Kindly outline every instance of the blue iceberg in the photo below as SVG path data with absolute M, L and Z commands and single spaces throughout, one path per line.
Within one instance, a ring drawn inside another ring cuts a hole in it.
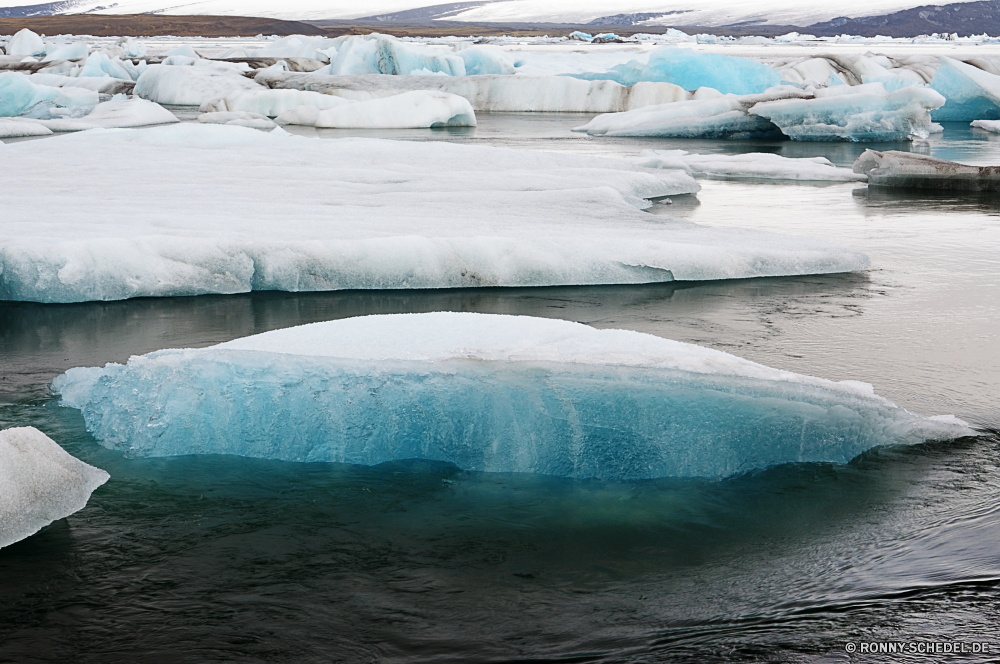
M 954 418 L 928 419 L 913 414 L 874 394 L 867 384 L 824 380 L 768 368 L 721 352 L 630 331 L 600 330 L 570 322 L 528 317 L 454 313 L 360 317 L 270 332 L 203 349 L 164 350 L 101 368 L 75 368 L 53 381 L 65 404 L 81 410 L 88 428 L 104 446 L 137 456 L 225 454 L 298 461 L 320 461 L 372 465 L 403 458 L 445 461 L 473 471 L 540 473 L 568 477 L 630 480 L 674 476 L 721 477 L 790 462 L 847 462 L 871 447 L 960 437 L 974 432 Z
M 635 60 L 611 68 L 604 72 L 591 72 L 571 75 L 586 80 L 613 80 L 623 85 L 629 86 L 641 81 L 668 82 L 690 91 L 705 87 L 712 88 L 722 93 L 742 95 L 760 93 L 781 83 L 782 77 L 779 72 L 764 64 L 745 58 L 698 52 L 685 48 L 664 47 L 651 51 L 646 64 Z
M 996 120 L 1000 118 L 1000 77 L 963 62 L 942 56 L 940 64 L 929 86 L 945 97 L 947 101 L 944 105 L 932 112 L 932 118 L 936 121 L 970 121 L 978 119 Z

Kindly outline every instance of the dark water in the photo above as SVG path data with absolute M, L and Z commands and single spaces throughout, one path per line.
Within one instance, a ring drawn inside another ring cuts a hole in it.
M 647 286 L 305 294 L 270 293 L 68 305 L 0 304 L 0 427 L 36 425 L 81 459 L 110 471 L 112 481 L 96 491 L 86 509 L 0 552 L 0 662 L 51 662 L 686 661 L 695 662 L 998 661 L 1000 650 L 1000 204 L 996 198 L 875 193 L 855 184 L 814 186 L 707 181 L 702 192 L 653 209 L 707 224 L 749 226 L 832 238 L 868 251 L 874 268 L 863 274 Z M 371 468 L 208 456 L 129 460 L 96 444 L 76 411 L 57 406 L 47 393 L 50 379 L 71 366 L 103 364 L 161 348 L 206 345 L 279 327 L 355 315 L 437 309 L 527 314 L 633 329 L 718 348 L 770 365 L 834 379 L 866 380 L 879 393 L 920 414 L 952 413 L 981 427 L 982 436 L 944 444 L 874 450 L 846 465 L 790 465 L 723 481 L 677 480 L 619 483 L 463 472 L 445 464 L 402 462 Z M 987 641 L 991 655 L 847 655 L 847 641 Z M 1000 155 L 993 140 L 960 128 L 917 148 L 970 161 Z M 574 136 L 573 150 L 633 153 L 642 147 L 732 150 L 731 142 L 604 145 Z M 783 144 L 776 149 L 805 150 L 847 163 L 858 146 Z M 552 147 L 548 125 L 533 125 L 539 147 Z M 497 143 L 531 142 L 499 128 Z

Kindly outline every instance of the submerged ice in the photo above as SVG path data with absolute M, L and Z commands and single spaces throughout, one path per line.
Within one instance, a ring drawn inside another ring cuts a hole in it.
M 66 452 L 52 439 L 33 427 L 24 427 L 0 430 L 0 549 L 28 537 L 47 525 L 83 509 L 93 491 L 110 479 L 106 472 L 78 460 Z
M 868 384 L 835 382 L 769 368 L 717 351 L 625 330 L 597 330 L 581 324 L 538 318 L 461 313 L 435 313 L 362 317 L 274 331 L 203 349 L 165 350 L 130 359 L 127 365 L 72 369 L 53 382 L 64 404 L 81 410 L 88 428 L 103 445 L 133 455 L 230 454 L 297 461 L 327 461 L 370 465 L 412 458 L 450 462 L 471 471 L 539 473 L 580 478 L 635 479 L 694 476 L 720 477 L 790 462 L 846 462 L 872 447 L 972 435 L 971 429 L 952 419 L 925 419 L 875 395 Z

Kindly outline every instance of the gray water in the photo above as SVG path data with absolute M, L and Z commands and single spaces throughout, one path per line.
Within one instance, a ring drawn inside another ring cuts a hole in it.
M 703 181 L 703 191 L 650 210 L 710 225 L 744 226 L 831 238 L 867 251 L 873 268 L 863 274 L 643 286 L 235 295 L 66 305 L 0 304 L 0 427 L 36 425 L 81 458 L 112 473 L 84 510 L 0 552 L 0 661 L 164 662 L 571 661 L 949 661 L 949 656 L 848 656 L 846 642 L 953 640 L 990 643 L 993 654 L 959 657 L 963 661 L 997 661 L 1000 650 L 1000 405 L 1000 198 L 871 192 L 860 184 L 812 185 Z M 954 442 L 872 450 L 847 465 L 793 464 L 722 481 L 674 480 L 616 483 L 463 472 L 450 465 L 406 461 L 370 468 L 331 464 L 299 464 L 217 456 L 129 460 L 96 444 L 76 410 L 59 407 L 47 393 L 50 379 L 71 366 L 97 365 L 162 348 L 200 346 L 290 325 L 365 314 L 438 310 L 475 311 L 557 317 L 601 327 L 627 328 L 724 350 L 772 366 L 833 379 L 865 380 L 880 394 L 922 415 L 954 414 L 980 427 L 983 435 Z M 599 140 L 567 132 L 580 116 L 485 116 L 476 130 L 404 132 L 401 137 L 628 155 L 647 148 L 711 151 L 769 151 L 850 163 L 865 146 L 767 142 Z M 904 148 L 972 163 L 1000 163 L 998 139 L 951 125 L 942 136 Z

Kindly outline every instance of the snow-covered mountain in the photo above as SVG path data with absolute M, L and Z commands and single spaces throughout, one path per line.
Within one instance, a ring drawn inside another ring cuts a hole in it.
M 414 18 L 468 22 L 588 23 L 607 16 L 636 14 L 644 26 L 687 25 L 718 26 L 750 22 L 783 25 L 808 25 L 841 17 L 860 17 L 877 15 L 914 7 L 924 3 L 914 0 L 842 0 L 836 3 L 804 3 L 799 0 L 608 0 L 483 0 L 445 4 L 429 4 L 427 0 L 369 0 L 360 3 L 343 0 L 187 0 L 65 0 L 40 4 L 25 5 L 23 0 L 0 0 L 0 14 L 27 16 L 86 13 L 115 14 L 153 13 L 173 15 L 230 15 L 266 17 L 293 20 L 348 19 L 404 14 Z

